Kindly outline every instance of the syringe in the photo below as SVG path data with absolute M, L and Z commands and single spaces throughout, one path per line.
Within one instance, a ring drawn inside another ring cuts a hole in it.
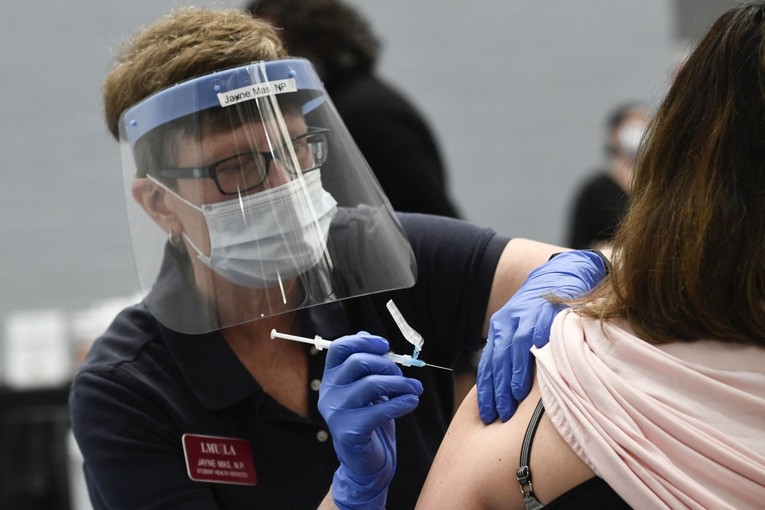
M 278 332 L 272 328 L 271 335 L 272 339 L 278 338 L 305 343 L 313 345 L 316 349 L 321 350 L 328 348 L 332 342 L 324 339 L 317 335 L 313 339 L 305 337 Z M 399 365 L 421 367 L 427 366 L 450 371 L 453 369 L 449 368 L 430 364 L 409 355 L 403 355 L 390 352 L 384 355 Z

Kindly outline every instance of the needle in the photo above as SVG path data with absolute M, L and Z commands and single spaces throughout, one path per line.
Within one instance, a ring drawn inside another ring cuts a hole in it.
M 427 363 L 425 363 L 425 366 L 431 367 L 443 370 L 452 371 L 453 371 L 453 369 L 446 367 L 436 365 Z

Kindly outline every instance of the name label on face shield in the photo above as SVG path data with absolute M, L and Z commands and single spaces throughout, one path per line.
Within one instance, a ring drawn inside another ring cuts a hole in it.
M 225 92 L 218 93 L 217 98 L 222 108 L 261 97 L 286 93 L 297 92 L 297 87 L 295 79 L 280 80 L 255 84 Z

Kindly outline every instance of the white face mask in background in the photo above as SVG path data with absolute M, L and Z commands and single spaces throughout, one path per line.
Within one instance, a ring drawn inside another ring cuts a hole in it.
M 210 240 L 210 256 L 204 255 L 184 232 L 184 237 L 202 262 L 224 278 L 243 286 L 255 288 L 265 288 L 277 285 L 281 281 L 293 278 L 308 271 L 320 261 L 324 252 L 330 224 L 336 212 L 336 200 L 321 186 L 320 171 L 316 170 L 304 175 L 303 179 L 296 179 L 272 189 L 222 202 L 197 206 L 168 190 L 192 207 L 202 212 L 207 224 Z
M 639 123 L 634 123 L 630 122 L 622 125 L 617 132 L 617 140 L 622 153 L 631 159 L 635 159 L 643 136 L 646 128 L 645 124 Z

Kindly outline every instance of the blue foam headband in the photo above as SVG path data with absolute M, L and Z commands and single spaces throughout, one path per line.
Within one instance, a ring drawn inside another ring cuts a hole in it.
M 221 101 L 235 103 L 245 95 L 244 101 L 253 94 L 271 95 L 268 91 L 264 94 L 262 84 L 273 84 L 277 87 L 291 87 L 297 91 L 309 90 L 315 92 L 314 99 L 304 106 L 304 113 L 318 106 L 323 100 L 324 91 L 323 86 L 310 62 L 299 58 L 291 58 L 282 60 L 255 62 L 244 66 L 220 71 L 185 81 L 162 90 L 144 99 L 124 112 L 121 121 L 125 136 L 131 146 L 146 133 L 163 124 L 188 115 L 217 106 L 222 106 Z M 239 91 L 227 96 L 231 91 Z

